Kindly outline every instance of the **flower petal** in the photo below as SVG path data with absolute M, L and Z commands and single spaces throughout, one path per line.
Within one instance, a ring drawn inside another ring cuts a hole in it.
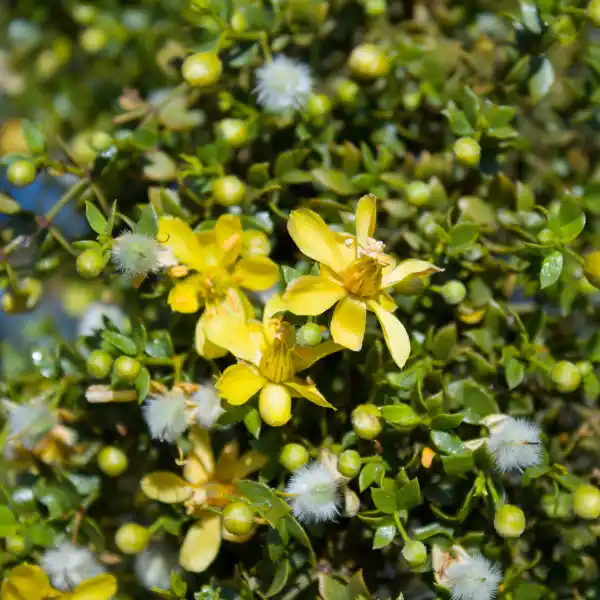
M 368 239 L 373 237 L 376 223 L 376 197 L 372 194 L 366 194 L 359 200 L 356 211 L 356 219 L 355 223 L 357 243 L 361 246 L 366 246 Z
M 243 242 L 243 232 L 240 218 L 236 215 L 226 214 L 218 218 L 215 225 L 216 243 L 221 259 L 221 264 L 226 265 L 233 264 L 239 255 Z
M 390 312 L 394 312 L 398 307 L 393 297 L 387 292 L 381 291 L 377 296 L 376 300 L 386 311 Z
M 294 349 L 294 364 L 297 372 L 301 371 L 309 367 L 322 358 L 343 349 L 344 347 L 334 342 L 328 340 L 312 347 L 306 346 L 296 346 Z
M 168 303 L 172 310 L 175 312 L 190 314 L 197 312 L 200 308 L 200 304 L 197 287 L 191 282 L 184 281 L 176 284 L 170 291 L 168 297 Z
M 227 368 L 216 383 L 216 387 L 219 395 L 228 401 L 231 405 L 241 405 L 245 403 L 265 385 L 267 381 L 254 366 L 245 363 L 238 363 Z
M 236 481 L 245 478 L 249 475 L 259 470 L 266 465 L 269 459 L 266 455 L 254 450 L 249 450 L 241 456 L 236 466 L 235 474 L 234 478 Z
M 156 471 L 143 477 L 141 481 L 140 486 L 144 494 L 150 499 L 169 504 L 174 504 L 181 503 L 188 499 L 193 493 L 188 481 L 169 471 Z
M 340 301 L 336 307 L 331 322 L 331 332 L 333 340 L 337 343 L 351 350 L 358 351 L 361 349 L 366 327 L 366 308 L 364 303 L 349 296 L 347 296 Z
M 387 273 L 384 272 L 382 282 L 382 288 L 388 288 L 400 282 L 407 277 L 422 277 L 435 272 L 440 272 L 444 270 L 426 261 L 415 259 L 411 259 L 409 260 L 403 261 L 392 270 Z
M 280 294 L 277 293 L 272 295 L 266 303 L 263 312 L 263 324 L 265 324 L 276 314 L 281 312 L 285 312 L 287 308 L 286 304 L 282 298 Z
M 52 589 L 46 574 L 38 565 L 22 564 L 12 569 L 7 578 L 2 582 L 1 595 L 2 600 L 42 600 L 49 596 Z
M 385 310 L 376 301 L 369 301 L 368 306 L 376 315 L 381 325 L 386 343 L 393 359 L 399 367 L 403 367 L 407 360 L 410 354 L 410 340 L 407 332 L 403 324 L 391 313 Z
M 161 217 L 158 221 L 158 231 L 156 239 L 162 244 L 170 248 L 179 262 L 197 270 L 203 270 L 205 266 L 205 262 L 203 259 L 204 254 L 196 236 L 188 224 L 179 218 L 171 217 Z
M 219 455 L 215 469 L 214 478 L 218 481 L 224 483 L 229 483 L 234 479 L 236 467 L 239 459 L 239 444 L 236 440 L 232 440 L 223 447 Z
M 217 556 L 220 548 L 222 538 L 221 525 L 221 519 L 220 515 L 212 512 L 206 512 L 188 531 L 181 547 L 179 557 L 179 563 L 185 570 L 196 573 L 200 573 L 206 570 L 210 566 Z
M 276 284 L 280 277 L 279 267 L 269 258 L 261 256 L 244 258 L 237 262 L 234 269 L 233 276 L 240 287 L 248 289 L 252 291 L 262 291 L 267 289 Z
M 303 397 L 315 404 L 324 408 L 331 408 L 336 410 L 334 406 L 329 403 L 317 388 L 314 383 L 309 383 L 300 379 L 295 379 L 297 380 L 285 382 L 284 385 L 292 391 L 294 396 L 299 397 Z
M 330 266 L 336 272 L 342 271 L 344 267 L 338 246 L 339 242 L 333 232 L 319 215 L 309 209 L 303 208 L 292 211 L 288 220 L 288 230 L 292 238 L 301 252 L 312 259 Z
M 347 294 L 346 290 L 340 285 L 335 282 L 320 276 L 307 275 L 299 277 L 290 284 L 283 295 L 283 299 L 288 310 L 297 315 L 318 315 L 323 313 L 339 300 Z
M 211 445 L 210 433 L 204 428 L 197 426 L 190 427 L 189 440 L 193 446 L 191 451 L 199 460 L 203 469 L 212 477 L 215 467 L 215 460 Z
M 195 335 L 195 348 L 199 355 L 209 360 L 216 358 L 219 358 L 227 354 L 227 349 L 217 345 L 207 338 L 206 327 L 207 322 L 206 313 L 203 313 L 196 324 Z
M 262 326 L 253 322 L 246 322 L 238 318 L 217 316 L 207 320 L 205 328 L 207 335 L 211 342 L 225 348 L 237 358 L 255 364 L 259 363 L 262 349 L 261 344 L 265 342 L 262 333 Z
M 116 578 L 112 575 L 108 574 L 101 574 L 92 578 L 88 579 L 77 585 L 71 594 L 68 595 L 69 600 L 110 600 L 117 592 L 118 587 Z

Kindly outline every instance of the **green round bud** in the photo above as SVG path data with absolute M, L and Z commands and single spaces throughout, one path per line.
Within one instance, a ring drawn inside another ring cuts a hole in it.
M 405 544 L 402 550 L 402 555 L 410 567 L 414 568 L 422 566 L 427 561 L 427 548 L 423 543 L 417 540 L 408 540 Z
M 297 343 L 301 346 L 315 346 L 321 342 L 322 338 L 322 334 L 321 327 L 315 323 L 307 323 L 297 330 L 296 339 Z
M 227 175 L 214 180 L 212 190 L 215 201 L 225 206 L 232 206 L 240 204 L 244 199 L 246 192 L 246 186 L 238 177 L 231 175 Z
M 348 63 L 351 71 L 356 75 L 362 78 L 369 79 L 373 79 L 386 76 L 389 72 L 391 67 L 389 58 L 383 50 L 374 44 L 365 43 L 360 45 L 353 49 L 350 55 Z
M 229 146 L 237 148 L 243 146 L 248 141 L 249 135 L 249 129 L 245 120 L 233 118 L 227 118 L 220 121 L 216 127 L 217 137 L 229 145 Z
M 504 504 L 497 509 L 494 520 L 494 526 L 498 534 L 505 538 L 517 538 L 522 534 L 525 528 L 526 524 L 525 516 L 522 510 L 516 506 L 508 504 Z
M 146 547 L 148 543 L 150 535 L 148 529 L 134 522 L 122 525 L 117 531 L 115 535 L 115 543 L 118 549 L 123 553 L 129 555 L 137 554 L 143 551 Z
M 593 366 L 591 362 L 587 361 L 580 361 L 576 363 L 576 366 L 580 373 L 582 377 L 585 377 L 590 374 L 593 370 Z
M 127 356 L 119 356 L 114 363 L 114 372 L 117 378 L 128 383 L 134 383 L 141 370 L 141 364 L 137 359 Z
M 102 472 L 111 477 L 116 477 L 122 474 L 128 467 L 128 456 L 120 449 L 113 446 L 104 446 L 97 455 L 97 463 Z
M 460 281 L 456 280 L 448 281 L 439 289 L 446 303 L 453 305 L 458 304 L 464 300 L 467 294 L 466 286 Z
M 340 454 L 338 462 L 338 470 L 344 477 L 351 478 L 357 476 L 361 469 L 362 463 L 361 458 L 358 452 L 354 450 L 346 450 Z
M 374 405 L 368 404 L 364 404 L 356 407 L 353 411 L 351 417 L 354 431 L 360 438 L 370 440 L 375 439 L 381 431 L 382 427 L 379 415 L 379 411 Z
M 83 31 L 80 37 L 80 44 L 83 50 L 91 54 L 96 54 L 102 51 L 105 47 L 109 40 L 109 37 L 107 33 L 104 29 L 97 27 L 89 27 Z
M 83 251 L 76 259 L 76 269 L 80 276 L 86 279 L 93 279 L 101 274 L 107 262 L 101 251 L 93 248 L 90 248 Z
M 317 119 L 321 119 L 329 114 L 332 108 L 332 103 L 328 96 L 321 94 L 317 94 L 310 97 L 306 105 L 306 109 L 308 116 Z
M 99 152 L 103 152 L 107 150 L 111 147 L 113 141 L 111 136 L 105 132 L 99 131 L 95 131 L 91 137 L 90 143 L 93 149 Z
M 587 7 L 587 15 L 589 19 L 595 26 L 600 27 L 600 0 L 591 0 Z
M 381 16 L 385 14 L 387 9 L 387 0 L 367 0 L 365 6 L 365 10 L 368 15 L 374 17 Z
M 307 450 L 303 445 L 295 443 L 290 443 L 285 445 L 280 454 L 280 463 L 289 471 L 294 471 L 305 465 L 309 459 L 309 454 Z
M 6 551 L 13 555 L 20 555 L 25 553 L 27 549 L 27 545 L 26 541 L 24 537 L 20 535 L 12 535 L 6 537 L 5 540 Z
M 93 377 L 97 379 L 102 379 L 107 377 L 110 373 L 113 362 L 113 358 L 109 353 L 101 350 L 94 350 L 89 356 L 87 360 L 87 372 Z
M 479 164 L 481 153 L 481 148 L 478 142 L 472 138 L 468 137 L 462 137 L 455 142 L 453 150 L 456 157 L 461 163 L 467 166 L 473 167 Z
M 394 290 L 398 293 L 403 295 L 412 296 L 421 294 L 425 289 L 429 282 L 429 277 L 420 277 L 414 276 L 412 277 L 407 277 L 395 285 Z
M 584 261 L 584 273 L 589 282 L 595 287 L 600 288 L 600 251 L 595 251 L 586 255 Z
M 538 240 L 543 244 L 547 244 L 551 243 L 554 239 L 554 235 L 550 229 L 546 228 L 543 228 L 538 234 Z
M 237 501 L 230 504 L 225 507 L 222 514 L 223 526 L 228 533 L 241 536 L 246 535 L 251 531 L 253 526 L 254 514 L 250 507 L 245 502 Z
M 590 484 L 586 484 L 579 487 L 573 494 L 573 509 L 576 515 L 584 519 L 597 519 L 600 515 L 600 490 L 596 487 Z
M 350 106 L 355 105 L 358 99 L 360 92 L 360 86 L 355 82 L 348 79 L 340 80 L 336 87 L 336 93 L 337 97 L 342 104 Z
M 576 365 L 568 361 L 560 361 L 553 366 L 551 373 L 551 379 L 560 391 L 566 393 L 571 392 L 577 389 L 581 382 L 581 374 Z
M 29 185 L 36 179 L 36 168 L 32 162 L 25 160 L 14 160 L 9 166 L 7 170 L 7 177 L 9 182 L 15 186 L 22 187 Z
M 73 12 L 73 18 L 81 24 L 85 25 L 89 25 L 93 21 L 97 14 L 97 10 L 89 4 L 79 4 L 74 7 Z
M 222 64 L 219 58 L 215 53 L 209 52 L 198 52 L 186 58 L 182 66 L 182 75 L 188 84 L 195 87 L 207 87 L 216 83 L 220 78 L 222 71 Z
M 409 203 L 415 206 L 424 206 L 429 201 L 430 195 L 430 188 L 427 183 L 420 181 L 413 181 L 406 186 L 404 192 Z

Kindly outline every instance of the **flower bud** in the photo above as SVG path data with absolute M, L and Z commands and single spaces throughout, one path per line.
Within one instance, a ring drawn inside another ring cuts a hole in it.
M 585 256 L 584 263 L 584 273 L 589 282 L 596 287 L 600 289 L 600 251 L 593 251 Z
M 296 335 L 296 340 L 299 346 L 315 346 L 321 342 L 322 336 L 321 327 L 315 323 L 307 323 L 299 328 Z
M 366 79 L 373 79 L 386 76 L 390 70 L 390 62 L 385 52 L 376 45 L 367 43 L 354 48 L 349 57 L 349 66 L 351 71 L 356 75 Z
M 128 467 L 128 456 L 120 449 L 113 446 L 106 446 L 98 453 L 97 460 L 98 466 L 103 473 L 111 477 L 116 477 L 122 474 Z
M 134 383 L 141 370 L 141 365 L 139 361 L 134 358 L 127 356 L 119 356 L 114 363 L 114 372 L 117 378 L 128 383 Z
M 216 83 L 220 78 L 222 71 L 222 64 L 219 58 L 215 53 L 209 52 L 198 52 L 186 58 L 182 66 L 182 75 L 188 84 L 195 87 L 207 87 Z
M 83 31 L 80 37 L 80 45 L 84 51 L 90 54 L 97 54 L 103 50 L 108 42 L 109 38 L 107 32 L 101 28 L 97 27 L 89 27 Z
M 423 543 L 417 540 L 408 540 L 405 544 L 402 550 L 403 557 L 411 568 L 416 568 L 421 566 L 427 561 L 427 548 Z
M 354 430 L 359 437 L 363 439 L 371 440 L 377 437 L 381 431 L 382 427 L 379 415 L 379 411 L 374 405 L 368 404 L 364 404 L 356 407 L 352 413 L 352 422 Z
M 429 201 L 430 193 L 430 188 L 427 183 L 420 181 L 413 181 L 406 186 L 404 191 L 408 202 L 413 205 L 420 207 L 425 205 Z
M 36 179 L 36 168 L 30 161 L 24 160 L 14 160 L 9 166 L 7 170 L 7 177 L 9 182 L 15 186 L 22 187 L 29 185 Z
M 244 199 L 246 191 L 246 186 L 237 176 L 229 175 L 216 179 L 213 183 L 212 190 L 215 201 L 225 206 L 232 206 L 240 204 Z
M 550 229 L 547 228 L 541 229 L 538 234 L 538 240 L 543 244 L 551 244 L 554 239 L 554 235 Z
M 338 470 L 344 477 L 351 478 L 357 476 L 361 469 L 362 463 L 359 453 L 354 450 L 346 450 L 340 454 L 338 464 Z
M 594 26 L 600 27 L 600 0 L 591 0 L 587 7 L 587 16 Z
M 328 96 L 321 94 L 315 94 L 310 97 L 306 105 L 306 109 L 307 115 L 316 121 L 321 121 L 331 112 L 332 104 Z
M 352 106 L 356 104 L 360 93 L 360 88 L 358 84 L 353 81 L 348 79 L 340 80 L 336 87 L 336 93 L 337 97 L 341 103 L 347 106 Z
M 525 516 L 522 510 L 516 506 L 508 504 L 504 504 L 497 509 L 494 520 L 494 526 L 498 534 L 505 538 L 517 538 L 523 533 L 526 523 Z
M 579 361 L 575 364 L 582 377 L 585 377 L 590 374 L 593 370 L 593 366 L 591 362 L 589 361 Z
M 93 377 L 97 379 L 103 379 L 109 375 L 113 362 L 112 356 L 107 352 L 100 350 L 94 350 L 89 356 L 87 360 L 87 372 Z
M 560 361 L 555 364 L 551 372 L 551 376 L 552 380 L 559 390 L 559 391 L 567 393 L 576 390 L 579 386 L 581 382 L 581 374 L 576 365 L 568 361 Z
M 584 519 L 597 519 L 600 515 L 600 490 L 596 487 L 590 484 L 586 484 L 579 487 L 573 494 L 573 509 L 576 515 Z
M 470 167 L 473 167 L 479 164 L 481 153 L 481 148 L 478 142 L 472 138 L 468 137 L 462 137 L 457 140 L 454 145 L 454 153 L 457 159 L 463 164 Z
M 225 507 L 222 514 L 223 526 L 228 533 L 235 535 L 246 535 L 252 530 L 253 526 L 254 513 L 246 503 L 241 501 L 237 501 L 230 504 Z
M 108 134 L 104 132 L 100 131 L 95 131 L 91 137 L 90 142 L 92 148 L 99 152 L 103 152 L 109 149 L 113 142 L 112 137 Z
M 80 276 L 86 279 L 92 279 L 101 274 L 107 262 L 107 261 L 100 250 L 94 248 L 90 248 L 83 251 L 76 259 L 76 269 Z
M 286 445 L 285 445 L 280 454 L 280 462 L 288 471 L 294 471 L 306 464 L 309 459 L 309 453 L 305 447 L 296 443 L 291 443 Z
M 247 123 L 243 119 L 230 118 L 221 120 L 216 127 L 216 133 L 218 137 L 230 146 L 237 148 L 243 146 L 248 141 L 249 135 L 249 131 Z
M 440 291 L 446 303 L 453 305 L 458 304 L 464 300 L 467 294 L 467 290 L 463 283 L 457 280 L 453 280 L 446 283 L 441 287 Z
M 6 537 L 5 540 L 6 551 L 11 554 L 17 556 L 25 553 L 27 549 L 27 545 L 26 541 L 24 537 L 20 535 L 12 535 Z
M 134 522 L 122 525 L 117 531 L 115 535 L 115 543 L 118 549 L 123 553 L 129 555 L 137 554 L 145 549 L 148 543 L 150 535 L 148 529 Z
M 264 422 L 271 426 L 275 427 L 282 426 L 290 420 L 291 416 L 291 396 L 289 391 L 281 385 L 268 383 L 261 391 L 259 398 L 259 412 Z

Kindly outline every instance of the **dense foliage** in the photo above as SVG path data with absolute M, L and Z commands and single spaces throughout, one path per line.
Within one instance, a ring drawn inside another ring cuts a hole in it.
M 0 473 L 1 600 L 170 599 L 476 600 L 599 599 L 599 557 L 600 353 L 600 180 L 597 138 L 600 116 L 600 2 L 571 0 L 428 0 L 175 0 L 18 1 L 2 14 L 0 179 L 0 387 L 3 421 Z

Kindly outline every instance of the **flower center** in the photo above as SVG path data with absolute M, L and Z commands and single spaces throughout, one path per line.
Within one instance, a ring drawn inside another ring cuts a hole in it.
M 345 270 L 342 274 L 342 281 L 345 288 L 352 294 L 358 297 L 367 299 L 375 296 L 379 291 L 381 287 L 382 277 L 382 264 L 377 260 L 371 256 L 363 256 L 354 260 Z
M 259 368 L 262 374 L 273 383 L 279 383 L 291 380 L 295 375 L 295 368 L 293 358 L 294 336 L 292 326 L 288 323 L 280 321 L 275 331 L 272 343 L 267 347 L 263 353 L 260 361 Z

